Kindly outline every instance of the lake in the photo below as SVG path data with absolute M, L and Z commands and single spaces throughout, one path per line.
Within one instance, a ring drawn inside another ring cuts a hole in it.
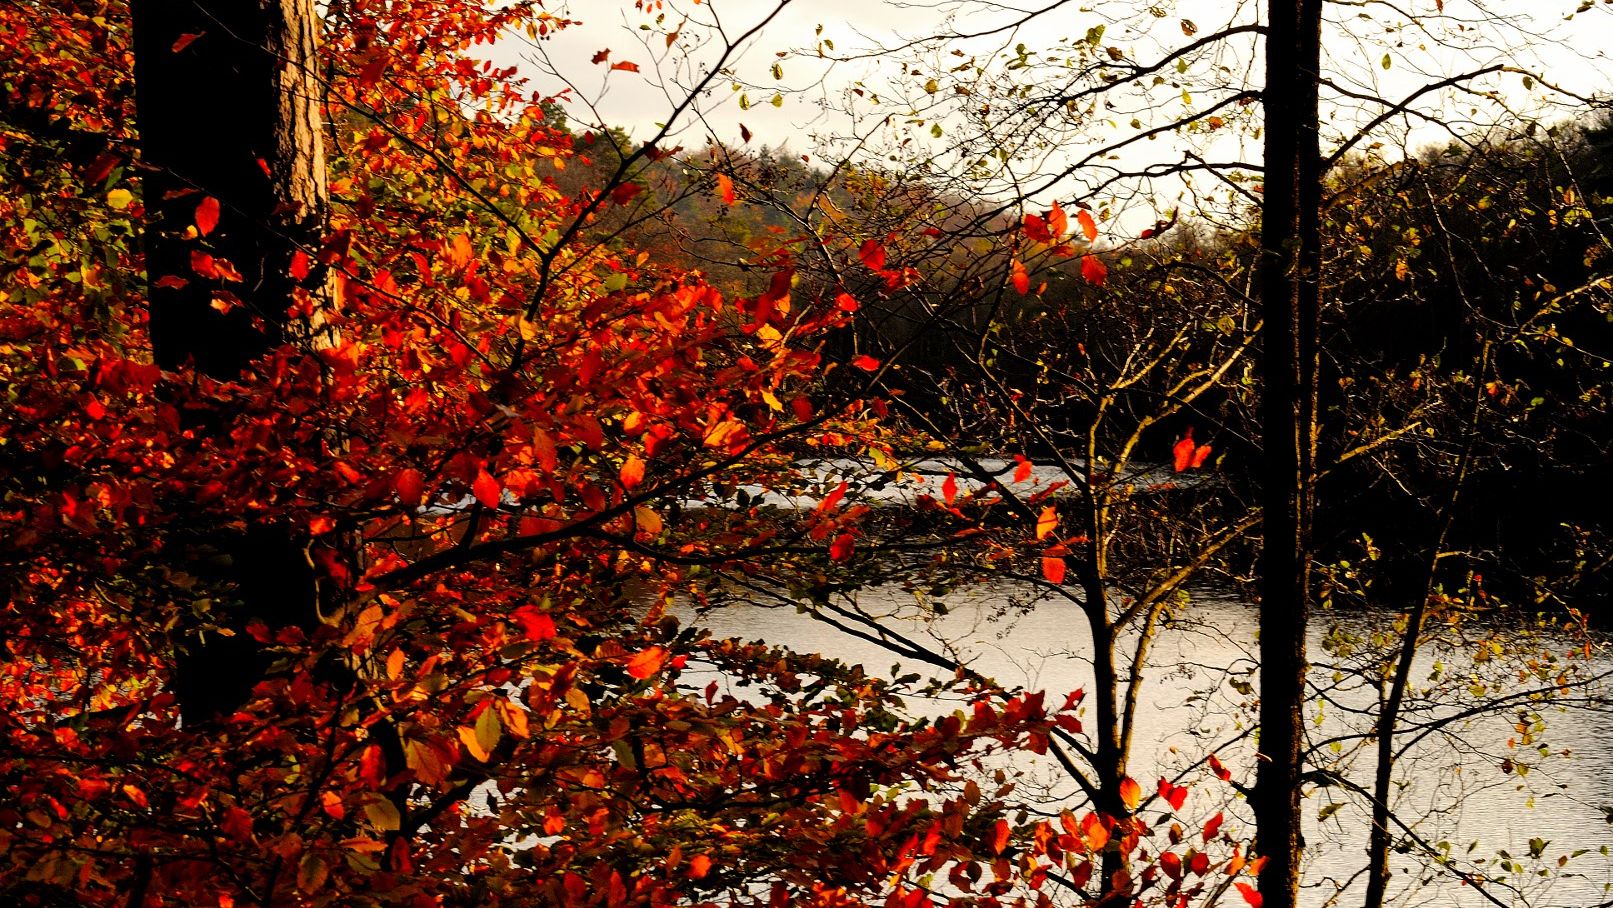
M 1406 778 L 1393 803 L 1421 840 L 1470 873 L 1506 874 L 1487 890 L 1503 905 L 1587 908 L 1613 900 L 1613 863 L 1601 849 L 1613 849 L 1613 711 L 1579 696 L 1555 705 L 1518 696 L 1504 710 L 1483 712 L 1419 737 L 1397 763 Z M 1242 780 L 1253 782 L 1253 748 L 1247 734 L 1257 693 L 1254 608 L 1208 595 L 1186 604 L 1158 636 L 1143 686 L 1130 773 L 1151 793 L 1160 774 L 1171 777 L 1212 751 Z M 1090 655 L 1083 618 L 1066 603 L 1032 600 L 1032 590 L 1003 583 L 956 591 L 946 597 L 947 614 L 938 618 L 909 592 L 890 586 L 860 592 L 859 608 L 902 633 L 950 648 L 977 670 L 1007 685 L 1044 690 L 1054 706 L 1073 688 L 1091 688 Z M 1530 638 L 1479 627 L 1421 656 L 1412 680 L 1433 690 L 1428 702 L 1408 702 L 1407 721 L 1431 727 L 1499 696 L 1534 688 L 1566 666 L 1586 676 L 1613 670 L 1606 652 L 1570 663 L 1562 656 L 1580 644 L 1563 636 L 1544 635 L 1530 645 L 1557 661 L 1538 661 L 1527 681 L 1507 652 Z M 1370 725 L 1375 689 L 1359 679 L 1364 640 L 1393 641 L 1393 617 L 1320 613 L 1312 624 L 1313 744 L 1344 778 L 1371 787 L 1373 748 L 1359 733 Z M 1360 905 L 1363 890 L 1368 813 L 1344 784 L 1330 784 L 1308 793 L 1305 908 Z M 690 618 L 715 633 L 831 655 L 884 676 L 897 660 L 884 650 L 789 608 L 742 603 Z M 1421 845 L 1395 856 L 1391 904 L 1463 908 L 1495 904 L 1428 859 Z M 1251 837 L 1250 811 L 1236 793 L 1201 769 L 1185 777 L 1193 792 L 1178 817 L 1191 827 L 1222 809 L 1234 836 Z M 1050 799 L 1068 798 L 1072 788 L 1051 758 L 1025 754 L 1018 766 L 1046 784 Z M 934 715 L 953 711 L 956 703 L 909 702 L 915 712 Z M 899 671 L 933 674 L 926 666 L 904 663 Z M 1241 904 L 1233 892 L 1222 903 Z

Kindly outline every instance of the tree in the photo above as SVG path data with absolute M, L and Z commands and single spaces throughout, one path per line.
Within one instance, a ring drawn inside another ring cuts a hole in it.
M 1046 848 L 1009 861 L 1004 781 L 965 777 L 997 750 L 1043 746 L 1049 719 L 1035 696 L 1000 697 L 966 677 L 951 683 L 975 712 L 931 722 L 904 713 L 905 688 L 824 658 L 707 637 L 679 625 L 675 602 L 702 595 L 711 570 L 791 556 L 826 564 L 846 514 L 822 508 L 791 538 L 750 514 L 691 505 L 758 479 L 791 483 L 788 447 L 861 422 L 811 395 L 821 364 L 813 340 L 843 317 L 828 301 L 792 296 L 786 260 L 762 294 L 730 301 L 697 279 L 601 242 L 597 215 L 632 203 L 631 167 L 666 153 L 657 137 L 630 151 L 600 185 L 562 194 L 551 178 L 577 151 L 525 83 L 476 55 L 512 30 L 548 41 L 565 23 L 533 6 L 351 1 L 325 6 L 322 46 L 310 4 L 68 5 L 0 11 L 5 51 L 28 75 L 6 86 L 3 345 L 3 628 L 0 888 L 12 904 L 664 904 L 679 901 L 922 902 L 926 875 L 946 867 L 981 902 L 1015 886 Z M 133 242 L 147 220 L 146 295 Z M 320 135 L 330 147 L 327 223 Z M 241 129 L 208 134 L 209 116 Z
M 1262 97 L 1265 116 L 1261 221 L 1260 294 L 1263 326 L 1261 342 L 1262 538 L 1260 573 L 1260 657 L 1261 699 L 1259 763 L 1253 797 L 1259 852 L 1267 861 L 1260 873 L 1260 895 L 1271 908 L 1297 906 L 1302 849 L 1301 807 L 1307 674 L 1306 639 L 1311 592 L 1311 525 L 1315 491 L 1317 379 L 1321 273 L 1321 161 L 1319 119 L 1322 0 L 1274 0 L 1268 5 L 1265 40 L 1266 74 Z

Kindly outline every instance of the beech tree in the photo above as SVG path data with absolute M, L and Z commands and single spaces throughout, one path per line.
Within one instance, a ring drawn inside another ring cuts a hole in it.
M 1002 812 L 1009 779 L 968 770 L 998 750 L 1043 746 L 1050 717 L 1038 700 L 953 682 L 974 711 L 930 722 L 904 714 L 904 687 L 823 658 L 688 631 L 670 612 L 676 597 L 699 597 L 710 567 L 791 556 L 826 562 L 848 514 L 820 508 L 798 542 L 780 541 L 770 524 L 686 503 L 747 481 L 790 482 L 786 447 L 854 428 L 861 418 L 815 401 L 809 383 L 822 366 L 813 340 L 843 317 L 832 304 L 791 294 L 787 260 L 762 295 L 730 300 L 692 276 L 596 241 L 595 216 L 632 202 L 631 164 L 666 153 L 651 139 L 600 184 L 566 195 L 550 178 L 576 156 L 575 136 L 550 124 L 545 96 L 479 55 L 512 31 L 548 41 L 566 24 L 532 4 L 351 3 L 312 3 L 9 5 L 0 13 L 6 68 L 3 144 L 5 265 L 0 355 L 7 405 L 1 426 L 3 612 L 0 891 L 14 904 L 667 904 L 684 901 L 919 904 L 938 870 L 977 902 L 1029 885 L 1056 837 L 1013 827 Z

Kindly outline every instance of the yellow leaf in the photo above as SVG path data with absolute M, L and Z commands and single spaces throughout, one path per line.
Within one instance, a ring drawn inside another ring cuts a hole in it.
M 482 747 L 474 727 L 461 725 L 458 729 L 458 737 L 469 753 L 479 761 L 486 762 L 490 757 L 490 752 Z
M 655 511 L 648 507 L 640 506 L 634 508 L 634 518 L 638 531 L 650 537 L 658 537 L 663 529 L 663 521 Z
M 1135 810 L 1140 802 L 1142 793 L 1140 784 L 1128 776 L 1121 781 L 1119 787 L 1119 797 L 1128 810 Z
M 122 210 L 128 207 L 133 201 L 133 195 L 129 190 L 120 188 L 108 192 L 106 198 L 107 204 L 112 208 L 116 210 Z
M 398 830 L 401 826 L 401 818 L 398 809 L 392 801 L 384 797 L 378 796 L 367 803 L 364 809 L 367 819 L 378 829 L 385 831 Z
M 397 680 L 400 676 L 404 667 L 405 655 L 401 649 L 394 649 L 387 659 L 386 668 L 388 678 L 392 680 Z

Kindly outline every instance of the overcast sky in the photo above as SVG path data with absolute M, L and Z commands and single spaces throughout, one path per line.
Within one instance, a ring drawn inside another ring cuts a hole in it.
M 554 14 L 580 20 L 543 43 L 510 40 L 496 52 L 503 61 L 518 60 L 540 90 L 558 92 L 570 83 L 572 120 L 620 125 L 641 140 L 653 135 L 689 87 L 715 64 L 724 35 L 733 40 L 773 16 L 724 66 L 731 74 L 713 79 L 710 93 L 678 121 L 677 144 L 698 149 L 710 135 L 731 146 L 741 145 L 741 125 L 753 135 L 752 148 L 765 144 L 816 153 L 823 135 L 846 133 L 850 121 L 838 112 L 845 89 L 861 79 L 873 90 L 922 84 L 925 75 L 902 73 L 902 56 L 858 57 L 858 52 L 955 31 L 985 32 L 1011 23 L 1033 8 L 1050 10 L 1026 25 L 955 46 L 983 58 L 1023 43 L 1033 52 L 1052 51 L 1060 39 L 1081 36 L 1096 24 L 1108 25 L 1102 44 L 1119 47 L 1132 60 L 1148 62 L 1188 41 L 1189 22 L 1200 37 L 1228 24 L 1253 22 L 1259 5 L 1247 0 L 1186 0 L 1147 8 L 1131 0 L 1005 0 L 789 0 L 776 12 L 773 0 L 677 0 L 644 12 L 630 0 L 580 0 L 547 7 Z M 1565 88 L 1584 94 L 1608 93 L 1613 75 L 1605 45 L 1613 45 L 1613 0 L 1582 6 L 1580 0 L 1369 0 L 1329 4 L 1324 69 L 1344 87 L 1397 100 L 1438 79 L 1492 63 L 1520 63 Z M 1534 113 L 1549 121 L 1571 117 L 1572 108 L 1542 109 L 1550 94 L 1513 72 L 1491 75 L 1477 87 L 1497 93 L 1504 107 L 1460 91 L 1427 96 L 1419 103 L 1424 112 L 1448 121 L 1484 123 Z M 1234 44 L 1216 60 L 1216 79 L 1257 89 L 1261 76 L 1254 43 Z M 1200 142 L 1200 150 L 1226 160 L 1259 161 L 1258 139 L 1251 130 L 1228 130 Z M 1446 141 L 1449 134 L 1413 118 L 1385 124 L 1386 157 L 1402 147 Z M 1331 108 L 1334 135 L 1343 135 L 1382 107 Z M 1110 141 L 1141 125 L 1130 110 L 1101 125 Z M 929 121 L 910 131 L 918 142 L 928 142 Z M 1139 152 L 1158 157 L 1170 137 Z M 957 131 L 943 116 L 947 139 Z M 608 67 L 631 62 L 638 71 Z

